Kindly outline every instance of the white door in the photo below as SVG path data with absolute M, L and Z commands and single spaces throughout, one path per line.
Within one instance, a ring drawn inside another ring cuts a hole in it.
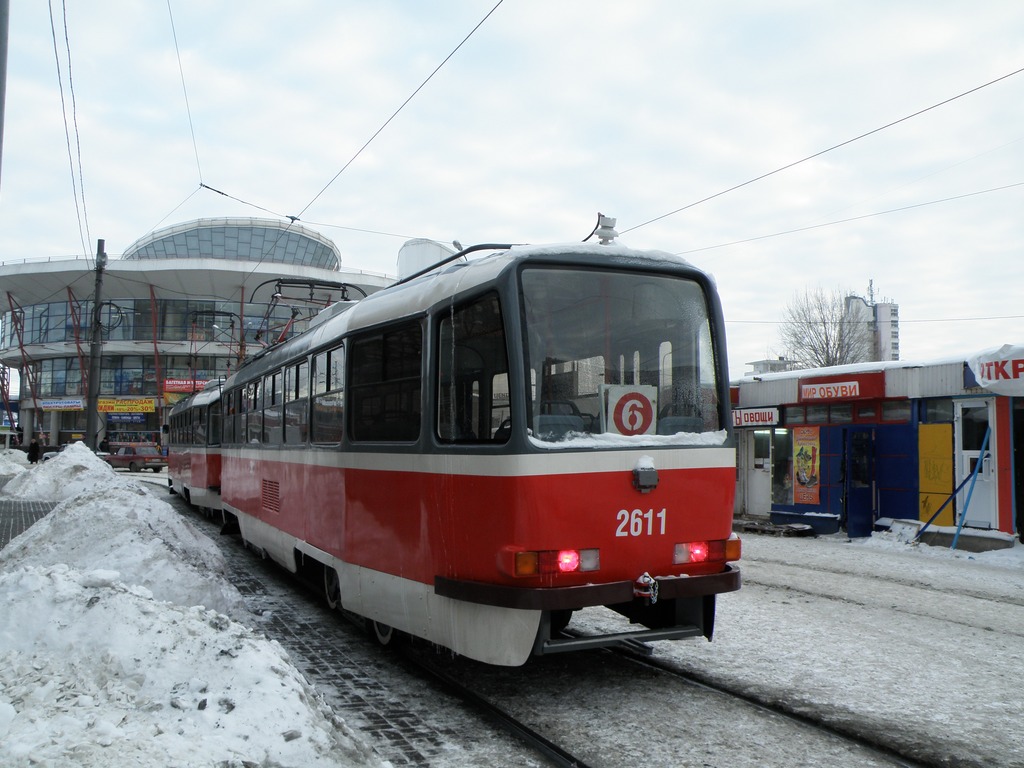
M 746 459 L 744 477 L 744 512 L 749 515 L 768 517 L 771 509 L 771 430 L 751 430 L 742 430 L 746 438 L 745 453 Z
M 997 528 L 997 502 L 995 440 L 995 413 L 993 397 L 956 401 L 955 428 L 956 462 L 956 485 L 968 481 L 956 496 L 957 523 L 966 510 L 965 526 L 989 529 Z M 967 480 L 977 467 L 977 477 L 972 481 Z

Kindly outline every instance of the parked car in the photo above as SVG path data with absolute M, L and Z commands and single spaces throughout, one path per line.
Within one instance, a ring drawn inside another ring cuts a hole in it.
M 161 454 L 156 447 L 149 446 L 122 446 L 114 452 L 101 457 L 115 469 L 126 468 L 133 472 L 137 472 L 143 469 L 150 469 L 154 472 L 158 472 L 167 466 L 166 457 Z

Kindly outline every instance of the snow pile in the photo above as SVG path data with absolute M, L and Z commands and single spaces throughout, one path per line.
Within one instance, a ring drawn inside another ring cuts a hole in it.
M 223 577 L 224 561 L 214 545 L 164 502 L 143 490 L 134 480 L 121 478 L 86 448 L 69 447 L 57 457 L 18 474 L 3 491 L 9 496 L 66 500 L 0 552 L 0 766 L 71 765 L 92 768 L 120 765 L 173 767 L 257 765 L 271 767 L 383 765 L 362 739 L 338 719 L 289 661 L 284 649 L 226 615 L 244 616 L 243 598 Z
M 50 460 L 34 465 L 33 471 L 21 473 L 8 482 L 0 492 L 4 496 L 26 499 L 56 501 L 70 498 L 82 492 L 101 488 L 124 487 L 137 487 L 134 482 L 115 473 L 109 465 L 90 450 L 84 443 L 78 442 L 69 445 Z
M 0 574 L 0 600 L 6 615 L 0 644 L 0 761 L 5 765 L 152 766 L 232 765 L 291 766 L 367 764 L 364 750 L 322 704 L 280 648 L 212 610 L 156 603 L 146 590 L 116 582 L 114 571 L 78 571 L 64 565 L 25 568 Z
M 0 450 L 0 478 L 10 478 L 25 471 L 29 465 L 26 453 L 20 450 L 7 449 L 9 450 Z
M 223 556 L 213 543 L 162 500 L 155 498 L 131 481 L 122 481 L 106 490 L 101 483 L 61 503 L 50 513 L 0 551 L 0 568 L 6 571 L 28 566 L 48 566 L 62 563 L 81 570 L 103 568 L 115 572 L 114 578 L 124 583 L 144 587 L 154 599 L 185 605 L 201 605 L 237 618 L 246 614 L 243 598 L 221 575 L 227 572 Z M 28 475 L 45 474 L 59 457 L 33 469 Z M 100 480 L 109 474 L 120 481 L 119 477 L 104 462 Z M 46 485 L 29 476 L 31 486 Z M 79 485 L 88 484 L 82 474 Z

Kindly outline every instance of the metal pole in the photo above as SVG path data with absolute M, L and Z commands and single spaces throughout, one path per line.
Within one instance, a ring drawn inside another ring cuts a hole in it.
M 5 120 L 5 109 L 8 53 L 9 21 L 9 0 L 0 0 L 0 157 L 2 157 L 3 131 Z
M 104 249 L 105 241 L 101 239 L 97 241 L 95 288 L 92 317 L 92 333 L 90 346 L 86 419 L 86 445 L 93 450 L 97 449 L 98 425 L 98 404 L 101 374 L 102 333 L 101 316 L 101 297 L 104 268 L 107 262 L 107 255 Z

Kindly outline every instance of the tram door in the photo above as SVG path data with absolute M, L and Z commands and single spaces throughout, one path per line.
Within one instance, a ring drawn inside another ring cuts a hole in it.
M 876 496 L 874 442 L 874 429 L 867 427 L 851 427 L 845 430 L 844 453 L 844 513 L 847 532 L 850 537 L 865 537 L 871 535 L 876 515 Z
M 955 481 L 957 485 L 968 479 L 977 466 L 978 470 L 973 489 L 969 480 L 956 497 L 958 524 L 967 504 L 965 526 L 988 529 L 997 528 L 996 482 L 995 473 L 995 433 L 990 431 L 984 453 L 982 448 L 988 428 L 992 425 L 994 431 L 994 398 L 980 398 L 968 400 L 957 401 L 954 422 L 956 453 L 956 474 Z M 971 502 L 967 505 L 969 491 Z

